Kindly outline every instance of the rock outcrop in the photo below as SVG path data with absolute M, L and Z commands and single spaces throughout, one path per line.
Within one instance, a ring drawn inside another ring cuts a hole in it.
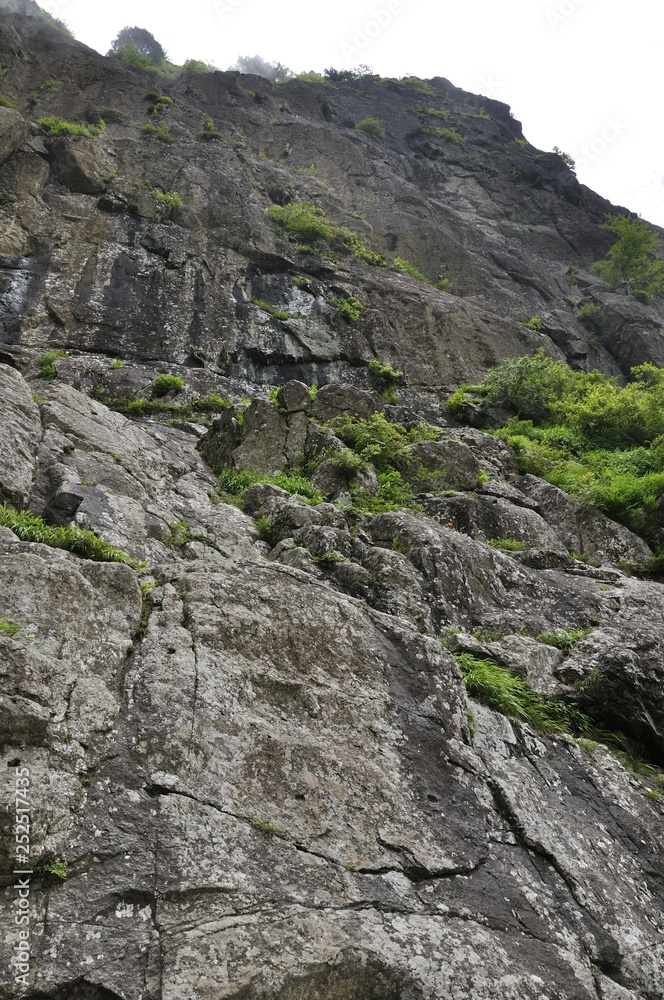
M 444 390 L 506 355 L 537 348 L 615 374 L 644 359 L 662 363 L 662 306 L 629 302 L 597 285 L 587 269 L 607 248 L 596 223 L 609 206 L 578 183 L 559 157 L 529 148 L 505 106 L 461 92 L 447 82 L 376 81 L 321 87 L 295 81 L 279 88 L 232 72 L 157 82 L 174 100 L 148 119 L 144 97 L 156 80 L 55 33 L 24 13 L 0 13 L 0 62 L 15 110 L 0 107 L 0 325 L 0 754 L 1 1000 L 310 1000 L 631 1000 L 664 998 L 664 890 L 661 765 L 664 758 L 664 593 L 660 582 L 627 573 L 651 554 L 644 540 L 532 475 L 520 476 L 514 453 L 493 435 L 457 425 L 443 410 Z M 264 211 L 309 198 L 381 252 L 413 261 L 429 283 L 342 255 L 316 255 L 277 235 Z M 464 682 L 463 655 L 499 664 L 561 710 L 593 723 L 586 737 L 562 725 L 542 728 L 472 698 Z M 17 790 L 30 807 L 28 936 L 18 936 Z M 606 318 L 592 337 L 565 300 L 564 270 L 573 264 Z M 49 114 L 108 126 L 100 138 L 48 137 L 33 121 Z M 399 483 L 369 447 L 352 451 L 349 426 L 402 449 Z M 354 130 L 369 103 L 388 128 L 381 145 Z M 368 363 L 378 357 L 403 384 L 384 395 Z M 158 156 L 140 126 L 153 120 L 173 131 Z M 426 129 L 441 119 L 468 139 L 465 146 Z M 338 305 L 352 296 L 365 307 L 354 321 Z M 201 137 L 208 115 L 223 132 L 220 140 Z M 622 742 L 643 747 L 640 763 L 619 752 Z M 443 268 L 459 295 L 433 288 Z M 541 314 L 542 332 L 518 325 Z M 179 191 L 183 205 L 154 196 Z

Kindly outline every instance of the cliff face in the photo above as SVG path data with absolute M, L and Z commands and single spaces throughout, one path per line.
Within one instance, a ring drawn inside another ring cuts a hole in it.
M 514 454 L 490 435 L 454 424 L 442 408 L 443 392 L 502 358 L 536 349 L 614 374 L 648 359 L 663 364 L 662 308 L 610 293 L 588 271 L 609 245 L 597 224 L 610 206 L 578 183 L 559 157 L 530 148 L 506 106 L 459 91 L 445 80 L 282 86 L 227 72 L 167 82 L 102 57 L 28 17 L 0 14 L 3 92 L 17 107 L 0 107 L 0 325 L 0 496 L 8 502 L 0 532 L 0 732 L 3 794 L 0 910 L 3 928 L 1 997 L 88 1000 L 305 1000 L 525 1000 L 632 1000 L 664 997 L 661 765 L 664 748 L 664 607 L 661 584 L 626 575 L 620 567 L 648 556 L 646 542 L 534 476 L 519 476 Z M 465 655 L 502 665 L 544 698 L 588 712 L 598 726 L 640 741 L 653 766 L 636 772 L 601 742 L 517 721 L 469 698 L 459 666 Z M 338 417 L 372 427 L 402 453 L 404 473 L 417 488 L 418 509 L 360 512 L 350 504 L 350 482 L 376 497 L 380 464 L 355 463 Z M 338 246 L 317 254 L 278 234 L 265 209 L 310 200 L 384 258 L 410 261 L 427 281 L 367 263 Z M 15 836 L 17 776 L 30 810 L 29 937 L 18 939 Z M 368 363 L 377 358 L 405 370 L 405 386 L 397 404 L 373 392 Z M 31 122 L 50 116 L 108 126 L 100 136 L 50 137 Z M 95 532 L 119 551 L 103 553 L 81 534 L 48 536 L 47 525 Z M 309 503 L 273 474 L 308 470 Z M 248 471 L 274 480 L 251 485 L 235 507 L 232 479 Z M 382 121 L 385 137 L 368 138 L 353 127 L 368 116 Z M 159 400 L 154 381 L 158 372 L 183 379 Z M 577 317 L 583 301 L 602 309 L 592 328 Z M 30 953 L 22 982 L 16 946 L 27 939 Z M 19 509 L 45 518 L 28 532 Z M 49 363 L 36 357 L 48 348 L 69 351 Z M 266 400 L 265 384 L 285 384 L 276 399 Z M 340 303 L 362 305 L 354 321 Z M 541 331 L 519 325 L 537 315 Z M 213 469 L 227 469 L 221 492 Z M 442 275 L 454 293 L 433 287 Z

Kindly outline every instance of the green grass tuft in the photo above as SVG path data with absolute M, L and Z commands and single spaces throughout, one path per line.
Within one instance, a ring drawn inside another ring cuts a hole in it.
M 124 563 L 135 569 L 142 568 L 139 562 L 122 551 L 114 548 L 107 542 L 92 532 L 71 526 L 50 526 L 42 518 L 27 511 L 16 511 L 4 504 L 0 506 L 0 526 L 8 528 L 22 541 L 45 544 L 52 547 L 66 550 L 89 560 Z

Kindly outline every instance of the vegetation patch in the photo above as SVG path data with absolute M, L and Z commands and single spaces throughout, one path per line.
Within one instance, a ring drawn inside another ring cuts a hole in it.
M 361 317 L 365 309 L 362 303 L 355 297 L 351 295 L 347 295 L 343 297 L 335 298 L 329 300 L 330 304 L 338 308 L 342 316 L 351 323 L 357 322 Z
M 604 260 L 595 263 L 592 268 L 613 290 L 632 295 L 649 302 L 654 295 L 664 293 L 664 262 L 654 255 L 660 246 L 660 239 L 644 220 L 639 217 L 607 214 L 605 223 L 599 227 L 615 235 L 617 239 Z
M 625 766 L 636 772 L 652 776 L 657 774 L 656 768 L 646 762 L 644 748 L 623 733 L 605 729 L 573 704 L 556 700 L 547 699 L 533 691 L 525 681 L 511 674 L 508 670 L 489 658 L 479 658 L 467 653 L 455 653 L 454 655 L 462 675 L 467 692 L 471 697 L 517 722 L 527 722 L 545 734 L 565 734 L 576 737 L 583 750 L 590 752 L 602 744 L 616 755 Z
M 159 399 L 172 392 L 177 393 L 181 392 L 185 384 L 184 379 L 174 375 L 166 374 L 160 374 L 154 379 L 152 391 L 153 398 Z
M 251 486 L 257 483 L 266 483 L 274 485 L 286 491 L 290 494 L 300 497 L 305 503 L 315 506 L 324 502 L 324 497 L 307 476 L 296 470 L 278 473 L 272 476 L 248 470 L 237 471 L 231 468 L 225 468 L 218 474 L 218 492 L 234 497 L 240 497 Z
M 37 124 L 49 137 L 72 136 L 82 136 L 90 138 L 98 138 L 105 130 L 106 126 L 103 120 L 94 125 L 79 124 L 70 122 L 60 117 L 54 116 L 49 116 L 38 119 Z
M 368 137 L 379 140 L 385 136 L 385 130 L 379 119 L 371 117 L 366 117 L 356 124 L 355 130 Z
M 473 409 L 487 412 L 493 405 L 509 409 L 516 415 L 493 433 L 516 449 L 520 470 L 546 479 L 586 505 L 598 508 L 644 538 L 657 553 L 644 567 L 649 572 L 664 572 L 664 544 L 659 513 L 664 490 L 664 370 L 648 363 L 631 368 L 631 379 L 625 386 L 599 372 L 578 372 L 538 351 L 535 355 L 508 359 L 490 370 L 481 385 L 460 387 L 447 401 L 448 409 L 460 419 L 469 419 Z
M 453 126 L 445 128 L 441 128 L 430 126 L 425 126 L 420 129 L 421 133 L 443 139 L 461 147 L 465 146 L 468 138 L 464 136 Z
M 114 548 L 93 532 L 70 526 L 50 526 L 42 518 L 27 511 L 16 511 L 3 503 L 0 507 L 0 526 L 10 529 L 21 541 L 40 543 L 56 548 L 64 549 L 82 557 L 96 561 L 117 562 L 126 564 L 135 569 L 142 568 L 139 562 L 122 551 Z
M 267 214 L 276 229 L 283 235 L 298 240 L 298 249 L 307 252 L 319 254 L 340 252 L 347 253 L 372 265 L 410 274 L 420 280 L 426 280 L 423 274 L 416 268 L 400 258 L 396 258 L 390 263 L 386 257 L 372 249 L 361 236 L 349 228 L 339 225 L 328 220 L 325 213 L 319 206 L 307 201 L 301 201 L 282 206 L 274 205 L 267 209 Z
M 174 142 L 174 138 L 168 126 L 156 126 L 151 123 L 146 123 L 141 126 L 141 132 L 145 135 L 166 143 L 170 143 Z
M 492 547 L 505 551 L 514 552 L 524 551 L 527 547 L 526 543 L 512 538 L 501 538 L 497 539 L 488 539 L 487 544 Z
M 541 633 L 536 636 L 537 641 L 541 642 L 559 649 L 569 655 L 573 647 L 591 633 L 592 629 L 575 628 L 571 629 L 557 628 L 549 633 Z
M 42 379 L 46 381 L 51 381 L 55 380 L 57 376 L 56 361 L 61 358 L 69 356 L 65 350 L 57 350 L 42 354 L 37 361 L 39 368 L 39 374 Z

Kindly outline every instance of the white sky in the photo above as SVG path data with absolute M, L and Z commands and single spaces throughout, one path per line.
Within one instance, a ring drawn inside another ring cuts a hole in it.
M 327 5 L 308 0 L 122 0 L 41 0 L 42 6 L 67 23 L 78 39 L 104 53 L 121 28 L 134 25 L 150 30 L 176 64 L 195 57 L 225 69 L 240 55 L 257 55 L 286 64 L 295 71 L 353 67 L 364 62 L 383 76 L 446 76 L 454 85 L 509 103 L 531 143 L 547 151 L 557 146 L 576 158 L 578 179 L 613 201 L 664 227 L 664 132 L 661 109 L 664 4 L 659 0 L 428 0 L 335 0 Z

